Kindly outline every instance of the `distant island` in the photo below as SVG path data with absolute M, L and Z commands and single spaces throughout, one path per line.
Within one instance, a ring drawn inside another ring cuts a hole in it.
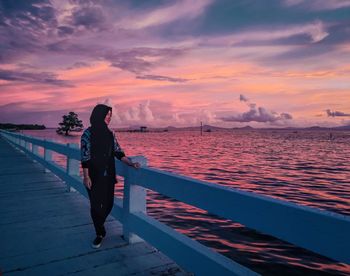
M 45 125 L 31 124 L 20 124 L 4 123 L 0 123 L 0 129 L 10 130 L 14 131 L 19 130 L 39 130 L 46 129 Z

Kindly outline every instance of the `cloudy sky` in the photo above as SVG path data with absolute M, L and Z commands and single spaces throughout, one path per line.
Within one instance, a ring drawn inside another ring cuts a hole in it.
M 350 124 L 350 0 L 271 0 L 267 1 L 239 0 L 119 0 L 28 0 L 22 1 L 0 0 L 0 122 L 44 124 L 55 128 L 63 115 L 71 111 L 78 113 L 85 126 L 89 126 L 88 119 L 92 109 L 98 102 L 113 106 L 112 127 L 137 125 L 158 126 L 192 126 L 201 123 L 230 127 L 250 125 L 256 127 L 310 126 L 314 125 L 331 126 Z

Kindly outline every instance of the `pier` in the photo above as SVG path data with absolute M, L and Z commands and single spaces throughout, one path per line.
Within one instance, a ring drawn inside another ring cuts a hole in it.
M 210 249 L 154 219 L 147 215 L 146 204 L 146 189 L 150 189 L 207 211 L 213 214 L 236 221 L 248 227 L 341 262 L 350 264 L 350 218 L 345 216 L 233 189 L 148 167 L 146 159 L 142 156 L 134 157 L 133 161 L 141 162 L 141 169 L 133 170 L 116 159 L 116 170 L 118 175 L 124 178 L 124 198 L 115 198 L 114 208 L 106 223 L 107 235 L 100 249 L 92 249 L 90 244 L 95 235 L 90 217 L 88 197 L 79 173 L 80 159 L 80 151 L 77 144 L 61 144 L 16 133 L 0 131 L 0 232 L 2 237 L 0 255 L 0 275 L 61 275 L 67 274 L 88 275 L 258 275 L 257 273 Z M 67 156 L 66 168 L 59 167 L 52 159 L 52 151 Z
M 10 146 L 4 139 L 0 138 L 0 231 L 2 239 L 0 247 L 0 275 L 62 275 L 66 274 L 85 275 L 189 275 L 171 260 L 155 248 L 144 242 L 138 243 L 127 243 L 122 237 L 122 224 L 112 217 L 107 218 L 106 225 L 107 234 L 100 249 L 91 249 L 91 242 L 94 237 L 94 231 L 89 212 L 89 200 L 78 192 L 67 192 L 66 184 L 51 172 L 46 172 L 42 165 L 34 162 L 21 152 Z

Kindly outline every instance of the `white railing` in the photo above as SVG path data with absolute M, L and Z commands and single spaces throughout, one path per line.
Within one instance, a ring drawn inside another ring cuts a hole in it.
M 237 190 L 148 167 L 145 157 L 140 156 L 131 158 L 141 163 L 141 168 L 136 170 L 127 166 L 116 159 L 116 170 L 118 175 L 124 177 L 124 195 L 123 200 L 116 197 L 112 215 L 122 223 L 124 235 L 127 241 L 131 243 L 144 239 L 170 257 L 187 270 L 199 275 L 257 275 L 256 273 L 224 256 L 178 232 L 153 218 L 147 216 L 146 207 L 146 189 L 150 189 L 164 195 L 202 209 L 224 218 L 233 220 L 248 227 L 341 262 L 350 264 L 350 217 L 330 212 L 291 203 L 252 193 Z M 86 190 L 79 175 L 80 151 L 77 144 L 71 144 L 65 145 L 20 134 L 0 130 L 1 135 L 32 158 L 66 182 L 68 192 L 73 188 L 88 198 Z M 52 151 L 68 156 L 66 169 L 57 166 L 52 160 Z M 45 156 L 38 155 L 38 147 L 43 147 Z

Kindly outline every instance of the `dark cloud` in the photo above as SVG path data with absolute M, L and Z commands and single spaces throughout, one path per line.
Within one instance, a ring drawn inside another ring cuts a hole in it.
M 250 110 L 247 112 L 237 115 L 230 116 L 221 118 L 222 121 L 231 122 L 251 122 L 253 121 L 258 122 L 262 122 L 266 123 L 267 122 L 272 123 L 281 120 L 287 120 L 292 119 L 291 115 L 287 113 L 278 114 L 276 113 L 272 113 L 265 109 L 266 108 L 260 107 L 256 108 L 251 106 Z
M 85 27 L 86 29 L 98 31 L 105 30 L 109 27 L 108 26 L 106 16 L 103 10 L 100 6 L 84 6 L 82 7 L 78 6 L 73 12 L 71 18 L 71 24 L 76 27 Z
M 240 94 L 240 99 L 239 97 L 240 101 L 247 102 L 248 102 L 248 100 L 244 95 Z
M 1 70 L 0 68 L 0 79 L 3 80 L 13 82 L 35 83 L 49 85 L 64 87 L 72 87 L 74 86 L 67 81 L 58 79 L 56 75 L 50 72 L 43 72 L 37 73 L 29 72 L 25 72 L 6 70 Z
M 102 5 L 104 3 L 108 3 L 108 0 L 107 1 L 105 0 L 70 0 L 70 3 L 74 4 L 78 6 L 82 6 L 97 5 Z
M 241 114 L 234 115 L 220 118 L 222 121 L 231 122 L 249 122 L 256 121 L 254 122 L 273 123 L 279 121 L 287 120 L 291 120 L 292 119 L 292 115 L 285 113 L 278 114 L 278 113 L 269 111 L 263 107 L 257 107 L 255 103 L 250 103 L 248 99 L 243 95 L 240 95 L 240 101 L 246 102 L 247 106 L 251 109 L 250 110 Z
M 1 43 L 0 48 L 0 63 L 8 63 L 17 60 L 26 55 L 41 52 L 43 41 L 54 33 L 57 25 L 56 15 L 54 9 L 49 1 L 39 0 L 18 1 L 4 0 L 0 2 L 0 39 Z
M 282 120 L 288 120 L 293 119 L 292 115 L 291 115 L 288 113 L 282 113 L 279 115 Z
M 277 26 L 286 26 L 295 24 L 304 25 L 316 20 L 335 23 L 344 20 L 348 20 L 350 10 L 348 6 L 341 9 L 317 11 L 315 10 L 311 11 L 305 7 L 298 8 L 294 7 L 288 7 L 283 0 L 256 1 L 246 0 L 221 0 L 219 1 L 213 1 L 212 5 L 205 12 L 202 16 L 200 21 L 194 24 L 195 29 L 191 28 L 185 29 L 182 31 L 186 33 L 191 30 L 192 34 L 201 35 L 206 34 L 210 35 L 225 34 L 243 30 L 262 29 L 272 29 Z M 326 5 L 335 1 L 326 1 L 320 0 Z M 302 1 L 307 5 L 308 1 Z
M 350 114 L 339 111 L 332 111 L 329 109 L 327 109 L 326 112 L 327 116 L 330 117 L 346 117 L 350 116 Z
M 1 8 L 0 19 L 0 38 L 1 42 L 0 47 L 0 62 L 5 63 L 10 63 L 21 59 L 27 55 L 60 54 L 67 56 L 74 55 L 95 59 L 103 59 L 109 61 L 112 66 L 137 74 L 141 74 L 150 70 L 155 66 L 163 62 L 168 62 L 170 58 L 180 55 L 184 51 L 177 49 L 135 48 L 130 50 L 123 50 L 107 49 L 110 47 L 103 47 L 103 41 L 96 41 L 96 43 L 82 43 L 75 38 L 87 32 L 98 32 L 107 30 L 113 26 L 108 20 L 106 7 L 107 9 L 111 3 L 102 1 L 70 1 L 73 6 L 70 14 L 61 19 L 62 24 L 58 25 L 56 18 L 58 11 L 55 11 L 50 2 L 45 0 L 29 0 L 27 1 L 4 1 L 0 2 Z M 158 61 L 149 61 L 148 57 L 154 58 Z
M 136 56 L 131 56 L 115 55 L 117 56 L 113 56 L 111 65 L 118 68 L 135 73 L 140 73 L 151 70 L 152 64 L 152 63 L 141 58 L 135 57 Z
M 180 83 L 187 82 L 188 80 L 189 79 L 177 78 L 164 76 L 154 75 L 139 75 L 141 76 L 136 76 L 137 79 L 145 79 L 161 81 L 175 82 Z
M 99 4 L 101 1 L 72 1 L 73 7 L 70 14 L 61 19 L 63 23 L 59 25 L 57 19 L 60 14 L 52 5 L 49 0 L 29 0 L 23 1 L 1 0 L 0 5 L 0 63 L 10 63 L 20 59 L 28 55 L 37 55 L 48 54 L 50 51 L 63 52 L 68 49 L 62 49 L 63 44 L 69 48 L 77 48 L 74 52 L 80 53 L 81 48 L 86 49 L 85 45 L 79 46 L 71 41 L 73 33 L 75 38 L 87 32 L 96 31 L 107 30 L 109 26 L 102 6 Z
M 283 45 L 297 46 L 308 45 L 312 43 L 313 43 L 312 35 L 311 37 L 310 34 L 303 33 L 301 34 L 294 34 L 296 35 L 291 34 L 290 36 L 282 38 L 272 39 L 267 36 L 266 35 L 266 39 L 254 39 L 254 37 L 243 39 L 233 45 L 234 47 L 255 46 L 270 46 Z
M 38 69 L 37 67 L 27 63 L 18 63 L 17 66 L 17 68 L 20 68 L 22 70 L 26 70 L 31 69 L 29 70 Z
M 77 62 L 75 63 L 71 66 L 67 68 L 69 70 L 79 68 L 90 67 L 90 64 L 85 62 Z
M 53 12 L 52 6 L 49 0 L 31 0 L 21 1 L 5 0 L 0 1 L 0 10 L 3 16 L 10 18 L 16 18 L 23 19 L 23 18 L 27 19 L 32 16 L 37 18 L 46 20 L 52 18 Z
M 184 54 L 189 50 L 182 48 L 178 49 L 174 48 L 149 48 L 145 47 L 135 48 L 128 50 L 104 49 L 97 45 L 93 44 L 79 44 L 71 42 L 69 39 L 62 39 L 62 40 L 46 45 L 48 51 L 69 55 L 78 55 L 89 59 L 104 60 L 108 61 L 112 67 L 116 67 L 126 71 L 141 75 L 159 65 L 167 64 L 172 59 Z M 150 58 L 154 59 L 151 61 L 148 59 Z
M 126 1 L 122 0 L 116 0 L 114 1 L 124 5 L 127 4 L 129 9 L 144 10 L 151 10 L 157 7 L 168 5 L 169 5 L 169 1 L 165 0 L 149 0 L 145 1 L 135 0 L 130 0 Z
M 112 49 L 108 47 L 101 47 L 101 45 L 96 44 L 76 43 L 67 38 L 68 39 L 62 39 L 46 45 L 46 49 L 51 52 L 59 53 L 65 55 L 75 55 L 85 57 L 90 60 L 92 59 L 97 60 L 105 60 L 109 62 L 112 67 L 116 67 L 133 73 L 143 75 L 143 73 L 148 71 L 159 65 L 167 64 L 172 59 L 180 56 L 188 52 L 188 49 L 184 48 L 157 48 L 143 47 L 128 49 Z
M 34 54 L 39 52 L 42 47 L 37 39 L 33 37 L 30 33 L 24 33 L 20 31 L 13 29 L 5 29 L 7 30 L 2 29 L 0 32 L 0 38 L 1 42 L 0 47 L 0 63 L 10 63 L 20 59 L 25 56 L 29 54 Z
M 194 37 L 202 37 L 204 45 L 206 47 L 205 38 L 218 37 L 227 35 L 240 37 L 240 34 L 258 32 L 267 33 L 266 38 L 242 37 L 242 40 L 234 43 L 232 47 L 239 47 L 250 46 L 256 47 L 263 46 L 301 46 L 297 47 L 286 48 L 282 53 L 270 54 L 262 56 L 252 55 L 247 56 L 241 55 L 246 60 L 252 59 L 254 62 L 259 61 L 264 65 L 278 65 L 282 62 L 288 62 L 291 64 L 298 64 L 302 59 L 320 57 L 324 55 L 335 54 L 339 51 L 339 45 L 350 42 L 350 7 L 345 7 L 337 9 L 328 9 L 318 10 L 306 8 L 308 1 L 303 1 L 304 4 L 299 8 L 286 6 L 285 1 L 279 0 L 264 1 L 230 0 L 213 1 L 210 7 L 204 11 L 199 20 L 194 21 L 189 27 L 179 28 L 180 23 L 174 24 L 170 24 L 162 29 L 162 37 L 168 37 L 171 39 L 185 37 L 188 35 Z M 268 36 L 269 31 L 273 32 L 278 31 L 288 33 L 289 29 L 301 28 L 320 21 L 320 34 L 316 29 L 303 33 L 302 32 L 279 37 Z M 313 1 L 314 4 L 324 2 L 323 5 L 328 6 L 336 5 L 331 3 L 335 1 L 323 1 Z M 217 42 L 211 42 L 215 48 L 216 43 L 220 46 L 220 41 Z M 225 41 L 224 46 L 230 43 Z M 326 37 L 322 37 L 323 30 L 325 36 Z M 200 42 L 198 46 L 203 46 Z
M 284 53 L 271 56 L 262 59 L 263 64 L 280 64 L 281 61 L 285 62 L 298 63 L 303 59 L 306 59 L 339 53 L 339 45 L 346 43 L 350 43 L 350 20 L 340 22 L 334 23 L 326 29 L 328 35 L 324 38 L 317 42 L 312 42 L 311 36 L 305 35 L 298 35 L 290 37 L 285 39 L 273 40 L 268 42 L 269 45 L 278 45 L 282 44 L 289 45 L 298 45 L 298 47 L 284 52 Z
M 123 70 L 129 71 L 137 74 L 141 74 L 146 71 L 148 71 L 159 63 L 159 64 L 169 60 L 170 59 L 182 55 L 186 50 L 182 49 L 166 48 L 150 48 L 143 47 L 139 48 L 135 48 L 130 50 L 124 51 L 109 51 L 104 54 L 104 58 L 109 61 L 110 61 L 112 66 L 117 67 Z M 158 59 L 158 61 L 151 62 L 146 59 L 149 57 Z
M 350 16 L 345 20 L 339 21 L 340 22 L 335 22 L 328 27 L 326 31 L 330 34 L 323 40 L 322 39 L 322 44 L 335 46 L 343 43 L 350 42 Z M 349 9 L 349 13 L 350 15 L 350 10 Z
M 62 37 L 73 34 L 74 32 L 74 28 L 67 26 L 60 26 L 56 29 L 58 29 L 58 34 L 61 38 Z
M 48 51 L 60 53 L 64 54 L 65 53 L 69 55 L 72 54 L 76 54 L 80 53 L 84 55 L 85 54 L 87 53 L 87 48 L 83 45 L 73 43 L 68 39 L 61 39 L 63 40 L 56 41 L 52 43 L 47 44 L 45 47 Z

